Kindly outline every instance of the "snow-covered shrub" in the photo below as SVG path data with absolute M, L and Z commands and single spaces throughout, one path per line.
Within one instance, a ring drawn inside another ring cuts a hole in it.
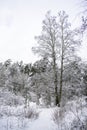
M 66 110 L 62 108 L 55 108 L 54 112 L 53 113 L 53 117 L 52 115 L 53 120 L 56 124 L 60 122 L 61 122 L 61 121 L 63 118 Z
M 24 112 L 24 117 L 30 119 L 32 118 L 37 119 L 39 115 L 39 112 L 32 108 L 28 108 L 30 109 L 26 109 Z
M 7 90 L 9 89 L 6 89 L 0 88 L 0 106 L 3 105 L 13 106 L 14 105 L 23 105 L 24 103 L 24 98 L 20 96 L 18 96 L 13 93 L 9 91 Z
M 78 120 L 76 119 L 72 122 L 71 126 L 71 130 L 87 130 L 87 119 L 86 119 L 82 122 L 79 118 Z
M 10 97 L 6 103 L 6 105 L 12 105 L 10 106 L 17 105 L 15 106 L 19 105 L 22 105 L 24 101 L 19 97 L 21 96 L 13 96 L 11 97 Z
M 87 98 L 85 97 L 81 97 L 83 98 L 78 98 L 69 102 L 64 106 L 59 108 L 56 108 L 53 113 L 53 118 L 52 116 L 53 121 L 57 124 L 58 128 L 58 130 L 62 130 L 60 129 L 65 130 L 86 130 L 87 128 L 87 103 L 85 99 Z
M 33 108 L 30 107 L 26 108 L 23 106 L 19 106 L 15 107 L 17 106 L 14 107 L 10 106 L 12 107 L 8 106 L 1 106 L 0 109 L 0 118 L 4 117 L 2 116 L 13 117 L 11 116 L 23 118 L 34 119 L 38 118 L 39 114 L 39 113 L 36 109 L 32 107 Z

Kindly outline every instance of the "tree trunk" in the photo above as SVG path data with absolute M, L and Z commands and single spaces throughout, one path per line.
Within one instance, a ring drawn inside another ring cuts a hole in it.
M 59 101 L 58 90 L 58 85 L 57 87 L 58 81 L 57 76 L 56 63 L 55 52 L 53 55 L 53 64 L 54 76 L 54 80 L 55 92 L 55 104 L 56 106 L 59 105 Z
M 61 44 L 62 44 L 61 47 L 61 63 L 60 76 L 60 85 L 59 98 L 59 104 L 61 101 L 62 96 L 62 92 L 63 80 L 63 66 L 64 54 L 64 42 L 63 38 L 64 40 L 63 35 L 63 24 L 61 30 L 62 31 Z
M 60 85 L 59 98 L 59 104 L 61 101 L 62 96 L 62 92 L 63 80 L 63 58 L 62 56 L 61 63 L 61 68 L 60 72 L 61 70 L 60 75 Z

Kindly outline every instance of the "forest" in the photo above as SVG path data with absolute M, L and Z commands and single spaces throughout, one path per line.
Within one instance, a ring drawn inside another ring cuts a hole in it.
M 87 130 L 87 61 L 82 60 L 78 53 L 79 50 L 82 44 L 84 35 L 86 35 L 87 29 L 87 10 L 86 10 L 82 17 L 82 22 L 80 27 L 74 28 L 72 27 L 72 23 L 69 22 L 69 18 L 68 14 L 64 11 L 59 11 L 56 15 L 52 15 L 50 10 L 46 13 L 45 18 L 42 23 L 42 27 L 41 34 L 35 37 L 36 45 L 32 47 L 32 51 L 35 55 L 39 56 L 38 60 L 33 63 L 24 63 L 21 61 L 14 62 L 10 59 L 8 59 L 4 62 L 0 62 L 0 130 L 40 130 Z

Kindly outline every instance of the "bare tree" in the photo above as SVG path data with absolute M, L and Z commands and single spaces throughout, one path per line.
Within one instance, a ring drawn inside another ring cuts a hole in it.
M 79 44 L 80 46 L 80 41 L 78 37 L 78 31 L 76 30 L 71 30 L 71 26 L 69 22 L 68 21 L 68 16 L 64 11 L 60 11 L 58 14 L 57 20 L 58 26 L 58 30 L 59 34 L 58 38 L 60 46 L 60 83 L 59 98 L 59 102 L 61 102 L 62 93 L 63 81 L 63 76 L 64 66 L 74 59 L 76 55 L 75 54 L 76 48 Z
M 36 53 L 40 55 L 42 57 L 47 57 L 49 60 L 50 61 L 52 62 L 53 71 L 54 71 L 53 75 L 54 79 L 55 93 L 55 103 L 56 105 L 59 104 L 58 93 L 58 88 L 57 84 L 58 86 L 57 69 L 57 61 L 56 63 L 58 52 L 58 34 L 57 36 L 58 29 L 56 21 L 56 18 L 55 17 L 50 15 L 50 12 L 47 12 L 46 17 L 47 18 L 43 21 L 42 32 L 40 36 L 36 37 L 37 43 L 37 47 L 34 47 L 33 49 L 34 53 Z
M 47 57 L 52 63 L 54 81 L 55 91 L 55 103 L 56 105 L 60 105 L 62 94 L 63 80 L 63 76 L 64 66 L 69 63 L 69 61 L 73 60 L 74 56 L 75 58 L 75 53 L 74 53 L 76 48 L 79 43 L 80 45 L 80 41 L 77 36 L 78 32 L 77 30 L 71 30 L 71 27 L 69 22 L 68 21 L 68 16 L 64 11 L 60 11 L 57 17 L 53 16 L 50 15 L 50 12 L 47 13 L 46 18 L 43 22 L 42 31 L 41 35 L 37 37 L 36 36 L 37 42 L 37 47 L 35 47 L 34 46 L 33 51 L 43 57 Z M 58 84 L 58 78 L 57 71 L 60 71 L 60 81 Z M 58 65 L 60 65 L 60 70 L 58 70 Z M 59 87 L 58 89 L 58 85 L 59 83 Z

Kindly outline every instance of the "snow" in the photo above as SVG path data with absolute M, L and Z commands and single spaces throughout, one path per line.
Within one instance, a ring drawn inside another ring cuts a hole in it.
M 3 95 L 4 93 L 2 90 L 0 96 L 0 105 L 1 103 L 0 110 L 0 130 L 62 130 L 60 129 L 64 130 L 67 129 L 71 130 L 71 127 L 74 127 L 74 125 L 73 121 L 78 121 L 79 118 L 81 122 L 84 122 L 85 119 L 87 119 L 87 103 L 85 99 L 87 99 L 87 97 L 78 98 L 68 102 L 67 103 L 65 106 L 59 108 L 57 107 L 50 108 L 52 107 L 47 108 L 43 107 L 43 103 L 41 100 L 41 106 L 37 106 L 35 102 L 29 102 L 28 106 L 26 109 L 24 105 L 24 101 L 20 96 L 16 97 L 16 99 L 20 98 L 20 99 L 17 105 L 12 104 L 12 100 L 11 102 L 10 100 L 11 106 L 7 104 L 9 98 L 13 97 L 13 99 L 15 99 L 14 94 L 10 94 L 10 92 L 6 91 L 6 93 L 5 93 L 8 97 L 6 101 L 6 96 Z M 28 110 L 35 110 L 32 112 L 36 112 L 33 117 L 29 118 L 28 117 L 27 119 L 25 114 L 28 114 Z M 55 123 L 53 119 L 53 115 L 55 111 L 56 110 L 59 112 L 55 114 L 60 114 L 60 116 L 58 115 L 56 123 Z M 39 117 L 37 116 L 36 118 L 35 114 L 38 113 L 39 113 Z M 4 101 L 4 103 L 2 102 Z M 74 130 L 74 128 L 72 129 Z M 2 100 L 3 98 L 3 101 Z M 19 103 L 20 102 L 22 103 Z
M 39 118 L 35 120 L 33 118 L 32 120 L 21 117 L 13 116 L 5 116 L 1 118 L 0 119 L 0 130 L 23 130 L 21 129 L 26 130 L 36 130 L 34 129 L 39 130 L 51 130 L 53 128 L 54 124 L 54 123 L 51 117 L 52 112 L 52 108 L 44 108 L 42 109 L 38 109 L 39 113 L 40 111 Z
M 60 129 L 64 130 L 67 129 L 71 130 L 72 127 L 72 130 L 73 130 L 75 129 L 74 126 L 75 124 L 77 128 L 76 128 L 76 130 L 80 130 L 80 129 L 79 127 L 83 125 L 85 126 L 85 121 L 87 121 L 87 102 L 85 100 L 86 97 L 81 97 L 83 98 L 79 98 L 75 100 L 71 101 L 68 102 L 64 107 L 59 109 L 54 109 L 57 110 L 56 114 L 58 114 L 58 117 L 56 121 L 55 121 L 57 128 L 57 130 L 62 130 Z M 76 124 L 73 123 L 75 122 Z
M 76 107 L 80 107 L 80 106 L 79 102 L 77 106 L 76 101 L 71 101 L 73 102 L 70 102 L 66 105 L 64 109 L 66 109 L 65 112 L 61 113 L 64 114 L 62 119 L 61 117 L 60 119 L 61 120 L 57 122 L 60 124 L 56 124 L 53 120 L 52 115 L 53 117 L 53 113 L 56 109 L 57 110 L 59 111 L 61 108 L 60 109 L 56 107 L 54 108 L 40 108 L 39 106 L 37 107 L 35 103 L 30 103 L 31 107 L 38 110 L 36 111 L 39 111 L 39 117 L 36 119 L 29 119 L 22 116 L 18 116 L 21 115 L 24 109 L 24 106 L 12 107 L 7 107 L 7 108 L 9 111 L 9 115 L 5 115 L 7 114 L 4 112 L 4 116 L 1 116 L 0 119 L 0 130 L 61 130 L 62 127 L 62 130 L 64 130 L 71 127 L 71 125 L 73 121 L 73 120 L 77 118 L 75 115 L 76 113 L 77 115 Z M 84 107 L 78 111 L 78 116 L 81 120 L 82 122 L 86 117 L 87 119 L 87 108 L 85 103 L 83 100 L 83 105 Z M 2 113 L 2 111 L 6 111 L 6 105 L 4 109 L 4 107 L 1 107 L 1 109 L 0 113 Z M 71 106 L 72 110 L 69 107 Z M 74 111 L 75 113 L 72 112 Z M 71 105 L 72 104 L 72 107 Z
M 53 126 L 54 128 L 54 123 L 51 116 L 52 116 L 52 109 L 50 108 L 45 108 L 41 110 L 38 120 L 34 121 L 30 128 L 28 129 L 31 130 L 36 130 L 34 129 L 39 130 L 52 130 Z

